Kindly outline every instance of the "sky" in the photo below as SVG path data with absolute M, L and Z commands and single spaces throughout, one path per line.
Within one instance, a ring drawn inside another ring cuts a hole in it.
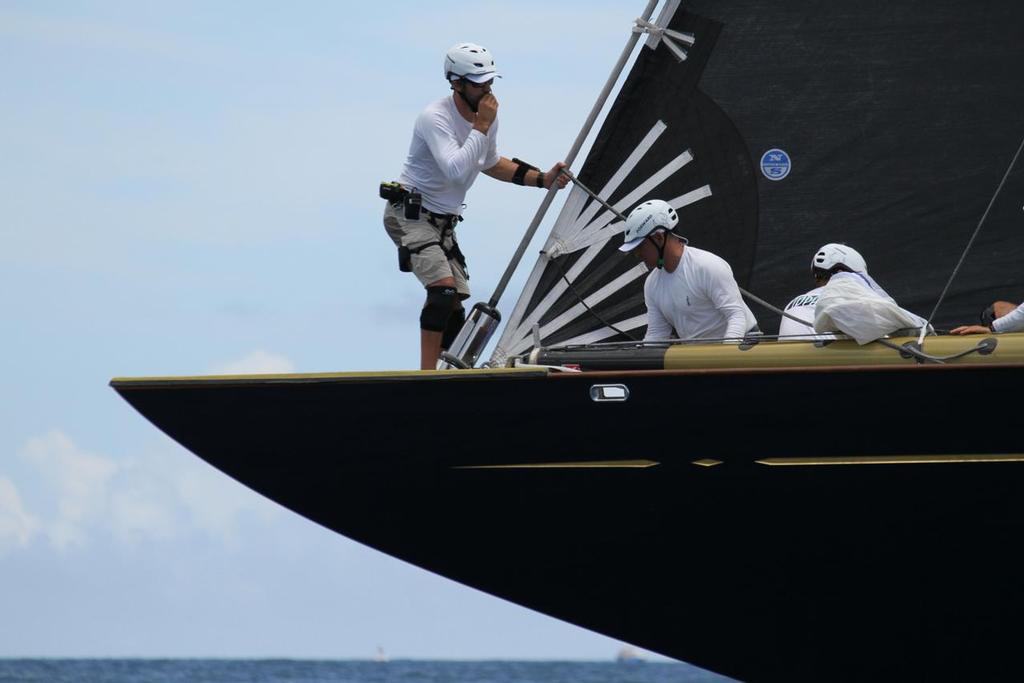
M 0 656 L 373 657 L 378 646 L 392 657 L 441 658 L 611 659 L 622 644 L 438 577 L 338 536 L 248 490 L 191 455 L 136 414 L 106 383 L 115 376 L 410 369 L 418 365 L 418 315 L 424 294 L 412 275 L 398 272 L 395 250 L 383 231 L 377 183 L 398 176 L 418 111 L 447 92 L 442 76 L 443 54 L 454 42 L 474 41 L 490 48 L 504 77 L 493 87 L 500 104 L 499 152 L 547 168 L 567 153 L 643 7 L 643 1 L 497 2 L 366 3 L 36 2 L 0 0 L 0 377 Z M 469 259 L 474 301 L 489 298 L 544 193 L 480 177 L 469 195 L 459 240 Z M 562 200 L 558 199 L 499 307 L 509 310 Z

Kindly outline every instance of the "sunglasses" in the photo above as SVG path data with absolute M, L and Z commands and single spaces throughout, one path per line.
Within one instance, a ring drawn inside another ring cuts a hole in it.
M 464 79 L 464 82 L 469 86 L 475 89 L 482 89 L 489 86 L 493 85 L 493 79 L 487 81 L 482 83 L 476 83 L 468 79 Z

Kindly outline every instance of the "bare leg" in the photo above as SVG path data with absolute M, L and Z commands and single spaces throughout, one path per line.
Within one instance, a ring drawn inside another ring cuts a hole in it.
M 443 335 L 442 331 L 421 330 L 420 341 L 421 360 L 420 363 L 420 370 L 432 370 L 436 369 L 438 359 L 440 355 L 441 347 L 441 342 Z M 443 286 L 455 287 L 455 281 L 453 277 L 448 277 L 431 283 L 427 285 L 428 287 Z
M 420 370 L 435 370 L 440 353 L 441 340 L 443 333 L 426 330 L 421 330 L 421 338 L 420 343 L 421 355 Z

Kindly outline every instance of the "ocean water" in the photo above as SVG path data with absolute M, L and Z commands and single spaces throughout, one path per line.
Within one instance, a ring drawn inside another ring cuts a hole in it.
M 395 660 L 388 662 L 297 660 L 155 659 L 0 659 L 0 683 L 294 683 L 725 683 L 731 680 L 681 663 L 667 662 L 629 662 L 446 661 Z

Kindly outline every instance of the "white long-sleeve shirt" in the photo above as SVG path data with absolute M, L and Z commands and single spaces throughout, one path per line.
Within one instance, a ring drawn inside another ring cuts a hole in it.
M 814 316 L 814 308 L 823 287 L 818 287 L 806 293 L 798 296 L 787 304 L 783 311 L 804 321 L 808 324 L 801 324 L 790 318 L 783 316 L 780 323 L 779 337 L 803 337 L 814 338 L 815 333 L 813 328 Z
M 1024 303 L 1006 315 L 994 320 L 992 326 L 993 331 L 998 333 L 1007 332 L 1014 332 L 1024 330 Z
M 473 128 L 473 124 L 465 120 L 458 111 L 452 95 L 428 105 L 417 118 L 408 155 L 398 181 L 407 188 L 413 188 L 422 194 L 423 207 L 437 213 L 461 214 L 466 193 L 480 172 L 494 166 L 500 159 L 496 149 L 498 121 L 493 121 L 486 136 Z
M 756 318 L 743 301 L 731 269 L 726 261 L 710 252 L 686 245 L 679 263 L 672 273 L 662 269 L 652 270 L 645 283 L 645 300 L 648 312 L 648 326 L 644 341 L 660 341 L 670 339 L 673 328 L 680 339 L 714 338 L 741 338 L 757 324 Z

